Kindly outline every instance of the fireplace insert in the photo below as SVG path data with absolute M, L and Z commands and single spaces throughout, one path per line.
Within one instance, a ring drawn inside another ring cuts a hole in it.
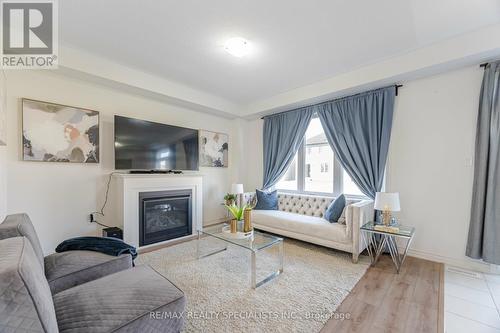
M 148 245 L 185 236 L 192 234 L 192 190 L 172 190 L 167 191 L 143 192 L 139 193 L 139 246 Z

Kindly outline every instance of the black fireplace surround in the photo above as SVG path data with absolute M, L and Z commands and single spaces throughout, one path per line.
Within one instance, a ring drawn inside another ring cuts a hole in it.
M 167 191 L 143 192 L 139 193 L 139 245 L 143 246 L 177 238 L 190 235 L 192 234 L 192 190 L 170 190 Z

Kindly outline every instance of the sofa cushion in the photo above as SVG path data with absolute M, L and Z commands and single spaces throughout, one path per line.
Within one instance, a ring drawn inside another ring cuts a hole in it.
M 277 210 L 278 208 L 278 201 L 277 190 L 270 192 L 261 191 L 257 189 L 256 192 L 257 199 L 257 203 L 254 209 L 257 210 Z
M 132 258 L 130 254 L 124 254 L 120 256 L 113 256 L 93 251 L 69 251 L 67 252 L 55 253 L 45 257 L 45 272 L 52 294 L 55 294 L 64 290 L 86 282 L 94 280 L 107 275 L 127 269 L 132 268 Z
M 30 242 L 26 237 L 14 237 L 0 240 L 0 332 L 33 332 L 56 333 L 58 329 L 52 296 L 46 279 Z
M 325 213 L 324 216 L 325 219 L 332 223 L 337 222 L 341 216 L 344 209 L 346 205 L 346 199 L 344 195 L 343 194 L 338 197 L 330 204 Z
M 44 257 L 42 248 L 38 237 L 36 233 L 33 225 L 28 215 L 24 213 L 18 214 L 8 215 L 0 225 L 0 239 L 4 239 L 6 238 L 24 236 L 30 241 L 35 254 L 43 270 L 44 268 Z
M 184 311 L 185 303 L 185 297 L 182 291 L 161 275 L 148 266 L 139 266 L 128 270 L 116 273 L 66 290 L 54 295 L 54 303 L 60 332 L 91 332 L 95 333 L 104 332 L 180 332 L 184 321 L 180 315 Z M 178 318 L 169 318 L 165 316 L 166 313 L 178 314 Z
M 253 222 L 256 227 L 260 225 L 302 234 L 331 241 L 342 243 L 348 243 L 349 239 L 346 226 L 341 224 L 333 223 L 333 224 L 322 218 L 312 216 L 308 216 L 294 213 L 279 211 L 261 210 L 263 211 L 253 211 L 252 216 Z

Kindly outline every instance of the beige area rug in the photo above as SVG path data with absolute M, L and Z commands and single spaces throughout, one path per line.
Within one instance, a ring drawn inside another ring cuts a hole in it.
M 334 313 L 336 309 L 368 268 L 368 258 L 362 256 L 358 264 L 352 264 L 350 254 L 285 238 L 284 249 L 284 273 L 253 291 L 250 287 L 250 251 L 230 245 L 226 251 L 196 260 L 196 240 L 140 255 L 136 261 L 137 264 L 149 264 L 183 290 L 187 297 L 187 307 L 184 316 L 186 320 L 185 332 L 319 332 L 323 326 Z M 257 275 L 258 279 L 278 268 L 278 248 L 274 246 L 257 254 Z M 209 236 L 201 241 L 202 252 L 224 247 L 224 243 Z

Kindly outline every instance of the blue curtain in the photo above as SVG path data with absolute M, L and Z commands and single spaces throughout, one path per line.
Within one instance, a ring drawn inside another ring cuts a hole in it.
M 476 133 L 473 193 L 468 239 L 466 250 L 466 255 L 472 258 L 481 259 L 489 263 L 500 265 L 500 248 L 499 244 L 500 236 L 500 118 L 500 61 L 488 64 L 485 69 L 480 96 Z
M 286 172 L 301 144 L 314 111 L 312 106 L 299 109 L 274 115 L 268 116 L 264 118 L 263 138 L 264 171 L 263 180 L 263 189 L 267 189 L 275 185 Z
M 382 189 L 391 132 L 395 97 L 395 86 L 384 88 L 316 105 L 317 111 L 328 141 L 340 163 L 362 192 L 374 200 L 376 192 Z

